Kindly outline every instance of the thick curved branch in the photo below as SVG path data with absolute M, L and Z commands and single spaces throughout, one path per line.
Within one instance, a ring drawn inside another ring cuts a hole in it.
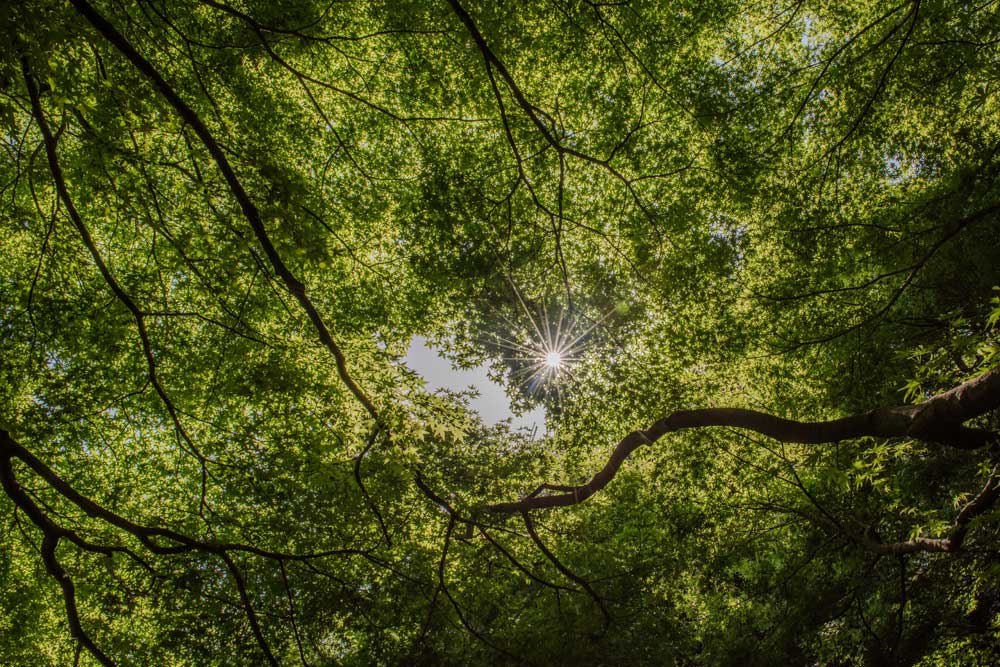
M 70 576 L 61 565 L 58 560 L 55 551 L 60 537 L 47 530 L 43 538 L 41 551 L 47 572 L 58 582 L 62 590 L 71 635 L 79 644 L 87 649 L 95 659 L 103 665 L 111 667 L 116 664 L 96 645 L 83 628 L 81 624 L 76 604 L 75 586 Z
M 721 427 L 748 429 L 782 442 L 806 444 L 820 444 L 868 436 L 880 438 L 909 437 L 965 449 L 974 449 L 996 442 L 999 436 L 991 431 L 963 426 L 964 422 L 1000 406 L 1000 366 L 918 405 L 883 408 L 826 422 L 804 422 L 786 419 L 753 410 L 734 408 L 712 408 L 678 411 L 656 422 L 648 429 L 631 432 L 615 446 L 606 465 L 585 484 L 577 486 L 543 484 L 522 500 L 488 506 L 487 511 L 511 514 L 537 509 L 571 506 L 581 503 L 611 482 L 626 459 L 640 446 L 653 443 L 668 433 L 692 428 Z M 553 495 L 541 495 L 543 491 L 560 491 Z

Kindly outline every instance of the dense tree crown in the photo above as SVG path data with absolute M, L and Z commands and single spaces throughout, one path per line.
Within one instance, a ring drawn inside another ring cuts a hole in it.
M 1000 662 L 999 438 L 1000 376 L 1000 16 L 996 2 L 532 0 L 34 0 L 0 4 L 0 660 L 4 665 L 986 665 Z M 459 364 L 491 363 L 519 409 L 544 404 L 549 426 L 542 436 L 482 423 L 462 392 L 433 392 L 400 360 L 414 335 L 430 337 Z

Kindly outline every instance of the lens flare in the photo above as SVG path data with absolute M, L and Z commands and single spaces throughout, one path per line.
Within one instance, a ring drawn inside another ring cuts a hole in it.
M 510 281 L 523 317 L 515 317 L 516 322 L 499 313 L 499 317 L 507 326 L 511 338 L 495 335 L 488 343 L 504 350 L 503 355 L 513 368 L 509 379 L 523 387 L 528 394 L 534 395 L 551 393 L 558 397 L 561 393 L 561 386 L 574 378 L 574 366 L 581 361 L 591 333 L 612 314 L 613 310 L 598 319 L 589 318 L 580 312 L 571 314 L 566 310 L 546 307 L 543 297 L 542 303 L 534 302 L 530 308 L 515 285 Z

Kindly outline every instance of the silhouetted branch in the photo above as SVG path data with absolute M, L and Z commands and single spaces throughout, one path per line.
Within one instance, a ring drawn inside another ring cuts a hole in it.
M 243 552 L 269 559 L 295 561 L 304 561 L 338 555 L 358 555 L 368 558 L 368 552 L 362 549 L 350 548 L 299 554 L 272 551 L 248 544 L 199 540 L 168 528 L 138 524 L 107 509 L 80 493 L 28 450 L 13 439 L 7 431 L 0 429 L 0 458 L 18 458 L 61 495 L 91 517 L 97 518 L 134 536 L 152 553 L 163 554 L 172 554 L 195 551 L 213 554 L 219 554 L 230 551 Z M 156 539 L 172 542 L 167 545 L 159 544 Z
M 75 587 L 70 576 L 57 560 L 56 551 L 59 540 L 63 537 L 71 537 L 71 531 L 66 530 L 52 522 L 22 489 L 13 472 L 12 461 L 13 453 L 2 446 L 0 441 L 0 483 L 8 496 L 31 520 L 43 533 L 41 548 L 41 555 L 47 572 L 61 587 L 71 636 L 104 666 L 112 667 L 116 664 L 97 646 L 84 629 L 81 624 L 76 603 Z M 7 432 L 0 431 L 4 436 Z
M 199 510 L 202 514 L 207 505 L 206 501 L 208 472 L 206 467 L 207 459 L 193 441 L 180 421 L 176 406 L 160 382 L 157 372 L 157 367 L 143 312 L 116 280 L 99 252 L 70 195 L 63 176 L 57 153 L 57 140 L 50 130 L 40 103 L 39 93 L 26 58 L 22 58 L 22 67 L 25 83 L 30 96 L 33 115 L 42 133 L 51 173 L 58 193 L 77 231 L 103 278 L 118 299 L 132 315 L 135 321 L 141 341 L 150 383 L 165 406 L 179 437 L 199 461 L 201 468 L 201 490 Z
M 571 506 L 581 503 L 610 483 L 621 466 L 634 450 L 643 445 L 651 445 L 666 434 L 691 428 L 722 427 L 748 429 L 782 442 L 806 444 L 821 444 L 868 436 L 881 438 L 908 437 L 964 449 L 975 449 L 997 442 L 998 435 L 988 430 L 963 426 L 964 422 L 1000 406 L 1000 367 L 994 369 L 917 405 L 877 409 L 831 421 L 819 422 L 804 422 L 781 418 L 762 412 L 738 408 L 712 408 L 678 411 L 654 423 L 649 429 L 632 431 L 615 446 L 605 466 L 586 483 L 578 486 L 543 484 L 519 501 L 489 505 L 486 510 L 510 515 L 536 509 Z M 547 490 L 560 491 L 551 495 L 540 495 Z M 974 516 L 983 510 L 972 510 Z M 988 496 L 993 490 L 984 489 Z
M 235 563 L 226 552 L 221 552 L 220 557 L 225 563 L 235 582 L 244 611 L 258 644 L 273 667 L 278 667 L 278 663 L 269 646 L 258 623 L 257 617 L 248 594 L 242 575 Z
M 557 569 L 565 576 L 580 585 L 595 602 L 599 608 L 604 618 L 604 628 L 607 629 L 611 619 L 603 600 L 592 587 L 589 581 L 577 575 L 568 568 L 548 549 L 535 530 L 533 522 L 527 511 L 522 511 L 521 515 L 526 528 L 534 543 Z
M 373 446 L 380 431 L 380 427 L 377 423 L 371 433 L 362 452 L 355 457 L 353 469 L 355 480 L 365 499 L 366 503 L 376 517 L 385 542 L 388 547 L 392 547 L 392 541 L 387 529 L 383 516 L 364 484 L 361 473 L 361 465 L 363 460 Z
M 371 400 L 350 375 L 346 358 L 333 337 L 325 321 L 307 294 L 305 285 L 299 281 L 286 265 L 271 240 L 259 211 L 250 198 L 231 165 L 225 153 L 210 131 L 195 112 L 160 74 L 156 68 L 138 52 L 118 30 L 84 0 L 70 0 L 79 13 L 101 34 L 138 70 L 150 80 L 153 85 L 176 112 L 194 131 L 213 159 L 245 216 L 270 263 L 288 291 L 294 296 L 308 316 L 318 334 L 320 341 L 334 357 L 340 378 L 373 419 L 379 420 L 379 412 Z

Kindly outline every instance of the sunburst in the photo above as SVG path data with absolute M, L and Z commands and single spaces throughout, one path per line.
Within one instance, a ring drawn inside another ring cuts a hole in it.
M 579 317 L 572 315 L 565 309 L 559 309 L 554 317 L 544 303 L 533 309 L 528 307 L 517 288 L 511 284 L 526 322 L 518 324 L 501 315 L 502 319 L 513 336 L 519 336 L 515 332 L 527 332 L 523 340 L 513 340 L 497 335 L 490 342 L 503 350 L 505 359 L 518 367 L 511 373 L 511 378 L 515 383 L 524 387 L 530 395 L 552 391 L 558 395 L 565 381 L 573 378 L 574 365 L 582 359 L 589 334 L 607 318 L 609 314 L 583 328 Z

